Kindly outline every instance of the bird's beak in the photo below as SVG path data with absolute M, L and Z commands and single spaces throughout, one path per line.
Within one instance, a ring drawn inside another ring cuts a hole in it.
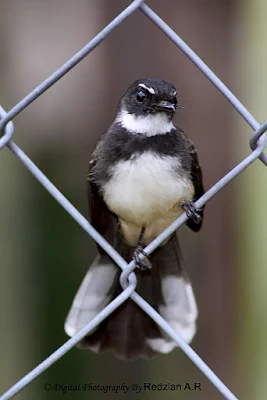
M 168 101 L 162 101 L 156 104 L 156 109 L 159 111 L 171 112 L 175 112 L 176 109 L 175 104 L 172 103 Z

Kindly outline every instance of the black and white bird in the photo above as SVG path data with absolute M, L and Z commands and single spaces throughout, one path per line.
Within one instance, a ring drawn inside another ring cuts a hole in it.
M 185 211 L 188 217 L 187 224 L 193 231 L 200 231 L 204 211 L 195 209 L 194 202 L 204 193 L 201 170 L 196 150 L 192 142 L 172 122 L 177 106 L 177 93 L 175 87 L 166 80 L 144 78 L 136 81 L 128 89 L 119 104 L 116 116 L 114 121 L 98 143 L 91 159 L 88 179 L 90 191 L 89 200 L 90 205 L 91 223 L 129 263 L 134 257 L 136 263 L 137 285 L 136 291 L 158 311 L 161 315 L 188 344 L 192 339 L 196 331 L 197 308 L 191 284 L 184 268 L 184 264 L 176 234 L 174 234 L 147 259 L 141 261 L 140 254 L 147 245 Z M 129 298 L 128 300 L 79 343 L 78 347 L 95 351 L 109 349 L 120 359 L 133 359 L 139 357 L 149 358 L 158 353 L 169 353 L 177 344 L 162 332 L 153 320 Z M 89 269 L 75 297 L 65 324 L 65 331 L 70 336 L 75 335 L 113 299 L 121 292 L 119 277 L 121 270 L 99 245 L 98 254 Z

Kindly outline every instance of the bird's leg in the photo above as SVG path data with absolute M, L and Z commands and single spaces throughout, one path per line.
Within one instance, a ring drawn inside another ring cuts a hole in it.
M 197 224 L 201 222 L 202 219 L 200 214 L 199 213 L 200 209 L 196 208 L 196 207 L 193 201 L 189 200 L 184 200 L 181 204 L 181 206 L 184 210 L 188 218 L 192 220 Z
M 141 232 L 139 237 L 137 246 L 134 251 L 133 255 L 133 259 L 136 265 L 140 270 L 145 271 L 152 268 L 152 266 L 149 260 L 148 261 L 148 256 L 146 252 L 144 250 L 142 244 L 143 236 L 144 238 L 145 227 L 142 227 Z M 144 255 L 146 257 L 143 259 L 140 258 L 140 254 Z

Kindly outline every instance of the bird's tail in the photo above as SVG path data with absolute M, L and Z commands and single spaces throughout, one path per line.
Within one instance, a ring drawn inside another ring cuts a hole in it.
M 154 307 L 179 335 L 188 343 L 193 339 L 196 329 L 197 308 L 191 284 L 184 270 L 183 261 L 177 237 L 173 235 L 169 241 L 162 247 L 158 248 L 150 257 L 153 268 L 145 273 L 135 269 L 137 277 L 137 286 L 136 290 L 150 305 Z M 97 352 L 104 349 L 110 349 L 119 359 L 133 359 L 138 357 L 151 358 L 156 352 L 169 353 L 177 344 L 163 332 L 151 318 L 130 299 L 128 299 L 92 332 L 79 343 L 78 347 L 85 349 L 90 349 Z M 116 296 L 121 292 L 119 280 L 120 271 L 118 266 L 106 255 L 97 256 L 85 277 L 75 297 L 65 324 L 65 330 L 68 335 L 72 336 L 79 331 L 93 318 Z M 125 252 L 120 251 L 128 262 L 132 259 L 132 250 L 129 254 L 129 248 L 125 244 Z M 128 257 L 125 255 L 128 250 Z

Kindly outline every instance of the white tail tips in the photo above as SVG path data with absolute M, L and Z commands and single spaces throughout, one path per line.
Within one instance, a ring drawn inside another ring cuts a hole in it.
M 114 283 L 114 280 L 119 271 L 118 267 L 107 259 L 106 258 L 104 263 L 99 255 L 98 255 L 86 275 L 74 299 L 65 323 L 65 332 L 71 337 L 81 330 L 85 326 L 111 301 L 113 293 L 111 289 Z

